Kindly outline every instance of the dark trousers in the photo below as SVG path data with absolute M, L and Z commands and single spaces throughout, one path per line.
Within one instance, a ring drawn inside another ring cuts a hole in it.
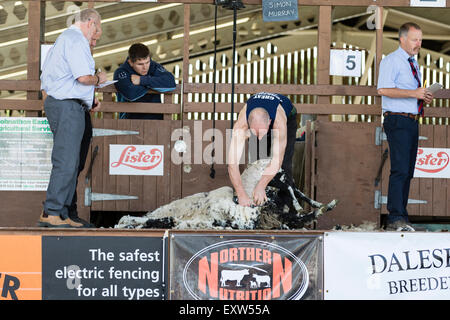
M 85 128 L 83 136 L 80 147 L 79 165 L 78 167 L 77 184 L 78 182 L 78 178 L 80 174 L 84 169 L 92 138 L 93 131 L 90 113 L 89 111 L 85 111 Z M 74 218 L 78 217 L 77 208 L 77 188 L 75 188 L 74 196 L 73 196 L 71 204 L 69 207 L 69 217 Z
M 287 142 L 284 156 L 281 168 L 284 170 L 287 177 L 292 184 L 293 182 L 293 172 L 292 174 L 293 169 L 292 158 L 293 158 L 296 139 L 297 126 L 296 113 L 290 115 L 287 120 Z M 272 137 L 270 130 L 267 136 L 267 155 L 271 155 L 271 144 L 270 142 Z M 259 151 L 257 151 L 258 157 L 257 159 L 259 160 Z M 259 147 L 259 140 L 258 143 L 258 149 Z
M 389 145 L 391 169 L 389 179 L 388 197 L 387 208 L 389 212 L 387 219 L 388 224 L 397 221 L 409 222 L 407 208 L 411 179 L 413 178 L 418 146 L 418 142 L 419 130 L 418 121 L 401 115 L 389 115 L 385 117 L 383 125 Z
M 292 160 L 293 158 L 296 139 L 297 126 L 296 113 L 288 117 L 287 126 L 287 143 L 283 160 L 282 167 L 290 181 L 293 182 L 293 173 L 292 175 L 293 167 Z
M 68 209 L 71 204 L 76 188 L 80 157 L 80 147 L 85 127 L 85 112 L 81 104 L 73 100 L 58 100 L 48 95 L 44 103 L 45 112 L 53 135 L 52 166 L 49 183 L 44 204 L 44 211 L 49 215 L 59 215 L 64 219 L 68 217 Z

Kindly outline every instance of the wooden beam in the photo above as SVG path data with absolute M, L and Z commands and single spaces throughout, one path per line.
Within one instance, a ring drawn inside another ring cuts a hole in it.
M 0 90 L 6 90 L 25 91 L 39 91 L 40 89 L 40 80 L 0 80 Z
M 183 109 L 185 113 L 192 112 L 213 112 L 213 103 L 211 102 L 186 102 L 184 105 L 184 109 Z M 216 113 L 229 113 L 230 111 L 230 103 L 228 103 L 216 102 Z M 234 106 L 235 108 L 235 112 L 239 112 L 243 107 L 246 104 L 242 103 L 235 102 Z
M 44 39 L 45 6 L 45 1 L 33 1 L 29 3 L 28 12 L 28 36 L 27 59 L 27 80 L 39 80 L 40 74 L 40 46 Z M 38 100 L 40 94 L 39 90 L 32 92 L 33 91 L 27 92 L 27 99 L 32 100 Z M 26 116 L 39 116 L 38 112 L 27 112 Z
M 319 9 L 318 40 L 318 49 L 316 69 L 317 75 L 317 84 L 322 85 L 330 85 L 330 77 L 329 73 L 330 67 L 330 53 L 331 39 L 332 17 L 332 6 L 320 6 Z M 326 104 L 330 103 L 330 97 L 326 96 L 319 96 L 317 99 L 317 103 L 322 104 Z M 321 120 L 325 121 L 329 120 L 322 116 Z
M 327 104 L 301 104 L 295 105 L 299 114 L 306 114 L 329 115 L 337 114 L 366 115 L 381 115 L 381 105 L 353 104 L 333 104 L 329 103 Z
M 434 95 L 434 98 L 439 99 L 450 99 L 450 89 L 443 89 L 445 90 L 441 90 L 437 91 Z
M 364 104 L 343 104 L 320 103 L 316 104 L 294 104 L 299 114 L 334 115 L 332 114 L 372 115 L 381 115 L 381 106 L 377 104 L 370 105 Z M 101 112 L 111 112 L 109 113 L 120 112 L 152 113 L 169 114 L 176 114 L 181 112 L 180 104 L 135 103 L 102 102 Z M 28 100 L 0 99 L 0 110 L 20 110 L 39 111 L 43 110 L 43 100 Z M 184 105 L 184 112 L 213 112 L 213 102 L 186 102 Z M 430 107 L 425 107 L 425 113 L 426 117 L 439 117 L 450 118 L 450 108 Z M 216 103 L 216 112 L 225 113 L 229 113 L 229 103 Z M 450 98 L 450 90 L 442 90 L 436 94 L 437 98 Z M 236 103 L 235 106 L 236 113 L 240 111 L 245 103 Z
M 376 17 L 375 19 L 376 31 L 369 50 L 369 53 L 366 59 L 366 63 L 364 73 L 359 81 L 359 85 L 366 85 L 368 80 L 369 71 L 375 59 L 374 69 L 375 67 L 375 76 L 374 83 L 377 84 L 378 74 L 378 67 L 382 57 L 382 51 L 383 37 L 382 32 L 387 16 L 388 10 L 383 10 L 383 8 L 377 8 L 375 12 Z M 355 104 L 360 104 L 363 96 L 357 96 L 354 101 Z
M 381 105 L 371 105 L 361 104 L 357 105 L 353 104 L 333 104 L 329 103 L 327 104 L 294 104 L 299 114 L 304 114 L 327 115 L 336 114 L 381 115 Z M 213 104 L 202 102 L 198 103 L 194 102 L 186 102 L 184 112 L 213 112 Z M 223 113 L 229 113 L 229 103 L 216 103 L 216 112 Z M 244 107 L 244 103 L 235 103 L 235 111 L 238 112 Z M 450 108 L 448 112 L 450 115 Z
M 252 94 L 263 91 L 270 92 L 276 92 L 285 95 L 310 95 L 331 96 L 335 95 L 348 96 L 373 96 L 378 95 L 376 88 L 376 86 L 363 86 L 341 85 L 332 85 L 328 84 L 324 85 L 308 85 L 286 84 L 237 84 L 235 88 L 235 93 L 240 94 Z M 184 86 L 184 93 L 213 93 L 213 84 L 201 83 L 186 83 Z M 231 93 L 231 84 L 220 83 L 216 85 L 216 93 Z
M 331 5 L 336 6 L 362 6 L 366 7 L 374 4 L 374 0 L 307 0 L 298 0 L 298 5 L 307 6 L 327 6 Z M 377 5 L 385 7 L 410 7 L 410 0 L 378 0 L 376 3 Z M 171 0 L 159 0 L 158 3 L 171 3 L 198 4 L 214 4 L 214 0 L 179 0 L 175 1 Z M 263 0 L 243 0 L 243 4 L 256 5 L 261 4 Z M 122 0 L 95 0 L 95 2 L 119 2 Z M 78 0 L 78 2 L 89 2 L 93 0 Z M 73 2 L 73 0 L 56 0 L 58 1 L 69 2 Z M 36 2 L 41 0 L 27 0 L 30 2 Z M 450 2 L 447 1 L 446 7 L 450 7 Z
M 106 93 L 116 93 L 117 91 L 114 85 L 110 85 L 105 87 L 97 89 L 96 90 L 97 92 Z M 175 89 L 173 91 L 169 91 L 162 94 L 180 94 L 181 92 L 181 84 L 177 84 Z M 154 93 L 158 94 L 162 93 L 154 90 L 149 89 L 151 90 L 148 90 L 149 93 Z M 7 81 L 5 80 L 0 80 L 0 88 L 2 88 L 2 81 Z M 14 80 L 8 80 L 11 81 L 16 81 Z
M 43 109 L 43 100 L 28 100 L 8 99 L 0 99 L 0 110 L 17 110 L 38 111 L 42 111 Z
M 190 5 L 185 3 L 184 8 L 184 29 L 183 50 L 183 66 L 182 73 L 183 85 L 188 84 L 189 82 L 189 44 L 190 22 Z M 188 96 L 186 92 L 182 88 L 182 112 L 184 112 L 184 103 L 188 100 Z M 181 122 L 183 126 L 184 117 L 182 117 Z
M 377 83 L 379 74 L 379 66 L 382 59 L 383 47 L 383 32 L 384 24 L 386 20 L 388 12 L 388 11 L 381 7 L 379 7 L 376 12 L 377 16 L 376 17 L 376 43 L 375 66 L 375 83 Z
M 165 104 L 157 103 L 131 102 L 101 102 L 101 112 L 112 112 L 110 113 L 119 112 L 146 113 L 174 114 L 181 112 L 180 104 L 164 103 Z

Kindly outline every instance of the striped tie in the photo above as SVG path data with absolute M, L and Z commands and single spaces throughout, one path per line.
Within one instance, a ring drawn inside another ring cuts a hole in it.
M 418 87 L 421 87 L 421 82 L 419 78 L 418 73 L 414 65 L 414 59 L 413 57 L 409 57 L 408 59 L 413 75 L 417 81 L 418 83 Z M 424 100 L 420 99 L 418 101 L 418 112 L 422 117 L 424 116 L 423 101 Z

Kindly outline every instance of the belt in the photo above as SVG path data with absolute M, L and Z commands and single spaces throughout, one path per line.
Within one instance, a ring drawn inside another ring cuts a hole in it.
M 397 112 L 393 112 L 387 111 L 382 114 L 385 116 L 385 117 L 389 115 L 399 115 L 407 117 L 415 120 L 416 122 L 420 118 L 420 114 L 405 113 Z
M 90 109 L 89 107 L 83 100 L 79 99 L 70 99 L 68 100 L 73 100 L 81 105 L 82 107 L 85 111 L 89 111 Z

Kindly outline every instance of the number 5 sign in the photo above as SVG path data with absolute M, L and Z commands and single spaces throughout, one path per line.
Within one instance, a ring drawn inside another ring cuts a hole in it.
M 348 76 L 361 77 L 361 51 L 354 50 L 350 50 L 332 49 L 330 52 L 330 75 L 341 76 Z

